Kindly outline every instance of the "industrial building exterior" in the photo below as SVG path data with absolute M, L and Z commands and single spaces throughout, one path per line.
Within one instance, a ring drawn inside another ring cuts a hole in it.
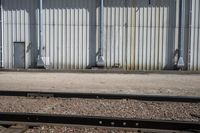
M 200 71 L 200 0 L 1 0 L 1 23 L 0 66 L 5 69 L 22 68 L 36 68 L 39 60 L 43 62 L 45 67 L 51 69 L 85 69 L 94 67 L 98 65 L 99 58 L 102 58 L 103 64 L 105 68 L 114 68 L 118 67 L 127 70 L 170 70 L 182 67 L 187 70 L 194 71 Z

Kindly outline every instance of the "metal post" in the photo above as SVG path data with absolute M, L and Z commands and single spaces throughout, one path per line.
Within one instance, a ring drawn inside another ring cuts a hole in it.
M 39 40 L 40 45 L 39 49 L 40 53 L 39 52 L 41 58 L 42 56 L 42 33 L 43 35 L 42 26 L 42 14 L 43 4 L 43 0 L 40 0 L 40 4 L 39 13 L 39 37 L 40 35 Z
M 104 26 L 103 28 L 104 24 L 104 0 L 101 0 L 101 3 L 100 6 L 101 4 L 100 9 L 101 13 L 100 22 L 100 56 L 103 56 L 103 50 L 102 49 L 104 37 Z
M 100 0 L 100 41 L 99 50 L 99 54 L 97 64 L 97 66 L 102 67 L 104 66 L 104 62 L 103 51 L 104 37 L 104 0 Z
M 38 56 L 37 67 L 44 67 L 44 63 L 42 58 L 43 56 L 43 47 L 44 49 L 43 42 L 43 37 L 42 22 L 42 14 L 43 4 L 43 0 L 39 0 L 39 49 Z
M 185 26 L 186 20 L 185 11 L 186 5 L 185 0 L 180 0 L 180 18 L 179 16 L 180 20 L 180 29 L 179 44 L 179 57 L 177 66 L 179 69 L 183 69 L 185 65 L 184 60 L 184 55 L 185 39 Z
M 4 50 L 3 37 L 3 4 L 2 0 L 0 0 L 0 5 L 1 11 L 0 9 L 1 13 L 0 16 L 1 14 L 0 21 L 1 24 L 0 25 L 1 26 L 0 31 L 1 29 L 0 33 L 1 31 L 1 59 L 2 57 L 1 62 L 1 66 L 3 69 L 4 65 Z

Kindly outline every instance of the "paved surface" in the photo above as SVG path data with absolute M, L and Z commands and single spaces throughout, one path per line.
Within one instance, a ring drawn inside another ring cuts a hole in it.
M 200 74 L 189 75 L 183 74 L 185 75 L 167 74 L 108 74 L 80 73 L 58 73 L 26 72 L 0 72 L 0 90 L 20 90 L 43 91 L 52 91 L 75 92 L 81 92 L 110 93 L 147 94 L 155 94 L 170 95 L 193 96 L 200 96 Z

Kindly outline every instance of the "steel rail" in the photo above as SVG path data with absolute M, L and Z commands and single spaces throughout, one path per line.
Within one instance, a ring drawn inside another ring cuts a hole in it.
M 8 91 L 0 90 L 0 96 L 13 96 L 38 97 L 47 97 L 64 98 L 79 98 L 96 99 L 131 99 L 149 101 L 158 101 L 175 102 L 186 102 L 199 103 L 200 101 L 200 97 L 179 96 L 170 96 L 152 95 L 141 95 L 123 94 L 114 94 L 96 93 L 81 93 L 63 92 L 48 92 L 30 91 Z
M 7 122 L 15 123 L 19 123 L 22 122 L 23 124 L 30 123 L 51 124 L 59 124 L 76 125 L 91 126 L 112 127 L 126 128 L 149 129 L 170 130 L 179 130 L 183 131 L 194 130 L 200 130 L 200 123 L 198 122 L 175 121 L 163 120 L 150 120 L 140 119 L 120 118 L 110 117 L 90 116 L 83 116 L 63 115 L 48 114 L 28 113 L 17 113 L 5 112 L 1 112 L 0 115 L 0 123 Z

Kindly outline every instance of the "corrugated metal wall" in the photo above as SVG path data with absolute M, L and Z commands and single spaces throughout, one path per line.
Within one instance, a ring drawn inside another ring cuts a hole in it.
M 0 43 L 0 69 L 2 66 L 2 43 Z M 1 38 L 1 37 L 0 36 L 0 38 Z
M 45 23 L 44 27 L 44 31 L 46 50 L 46 57 L 50 59 L 50 66 L 55 69 L 81 69 L 96 65 L 95 64 L 96 52 L 96 0 L 44 0 L 44 18 L 43 22 Z
M 13 50 L 13 46 L 14 42 L 25 42 L 25 46 L 26 48 L 25 52 L 26 68 L 30 67 L 32 63 L 36 60 L 37 54 L 37 38 L 36 36 L 37 32 L 36 15 L 36 10 L 37 4 L 35 0 L 7 0 L 2 0 L 3 8 L 3 31 L 4 39 L 3 37 L 4 53 L 4 67 L 7 68 L 13 68 L 13 54 L 14 56 Z
M 4 67 L 3 66 L 2 63 L 3 65 L 2 58 L 2 53 L 3 55 L 2 51 L 3 53 L 2 48 L 2 42 L 0 42 L 0 68 Z M 0 41 L 2 37 L 0 34 Z M 0 29 L 1 31 L 1 27 L 0 25 Z
M 2 50 L 2 42 L 0 41 L 0 68 L 4 67 L 3 66 L 2 57 L 3 52 L 2 54 L 3 51 Z M 0 22 L 0 24 L 0 32 L 2 29 L 1 30 L 2 27 Z M 0 40 L 2 39 L 2 35 L 0 33 Z
M 46 63 L 49 62 L 51 68 L 56 69 L 81 69 L 96 65 L 95 64 L 96 50 L 96 1 L 94 0 L 44 0 L 43 21 L 43 27 L 44 33 L 43 33 L 45 48 Z M 13 68 L 13 42 L 25 42 L 26 46 L 26 68 L 35 66 L 37 59 L 37 48 L 39 43 L 38 40 L 39 37 L 38 32 L 39 28 L 38 26 L 39 22 L 38 18 L 39 12 L 38 8 L 39 4 L 37 0 L 3 0 L 4 11 L 3 12 L 4 18 L 3 22 L 4 30 L 4 39 L 3 39 L 5 55 L 4 62 L 5 60 L 5 68 Z
M 105 0 L 105 6 L 104 10 L 105 16 L 104 20 L 105 26 L 104 25 L 105 37 L 103 50 L 106 66 L 107 68 L 120 67 L 129 70 L 152 70 L 173 69 L 173 66 L 176 64 L 178 55 L 179 33 L 179 0 Z M 83 69 L 95 66 L 98 52 L 99 40 L 99 0 L 44 0 L 43 19 L 43 33 L 45 48 L 45 63 L 50 65 L 50 68 L 55 69 Z M 13 42 L 25 42 L 26 48 L 26 68 L 35 67 L 37 61 L 38 33 L 39 29 L 38 10 L 39 4 L 37 0 L 2 0 L 3 6 L 3 22 L 4 68 L 13 68 Z M 199 70 L 200 63 L 199 34 L 200 15 L 199 10 L 200 0 L 191 0 L 191 7 L 192 13 L 191 18 L 190 39 L 185 41 L 189 42 L 190 53 L 189 60 L 190 70 Z
M 0 42 L 0 69 L 2 66 L 2 44 Z
M 104 52 L 106 64 L 107 67 L 115 67 L 116 65 L 122 67 L 126 69 L 139 70 L 152 70 L 171 69 L 173 66 L 175 58 L 173 56 L 178 43 L 178 17 L 179 8 L 176 8 L 178 4 L 176 0 L 150 0 L 152 1 L 144 0 L 105 0 L 105 19 L 105 41 Z
M 200 71 L 200 1 L 198 0 L 191 0 L 191 13 L 190 17 L 191 15 L 190 22 L 190 37 L 189 44 L 190 48 L 189 52 L 190 54 L 190 58 L 189 69 L 193 71 L 198 71 L 196 70 Z
M 2 57 L 3 54 L 2 51 L 3 53 L 2 48 L 2 40 L 1 42 L 2 38 L 2 34 L 0 34 L 0 68 L 4 67 L 3 66 Z M 0 31 L 2 31 L 2 27 L 1 18 L 1 9 L 0 11 Z M 1 4 L 1 0 L 0 2 Z M 0 5 L 0 7 L 1 7 L 1 6 Z

